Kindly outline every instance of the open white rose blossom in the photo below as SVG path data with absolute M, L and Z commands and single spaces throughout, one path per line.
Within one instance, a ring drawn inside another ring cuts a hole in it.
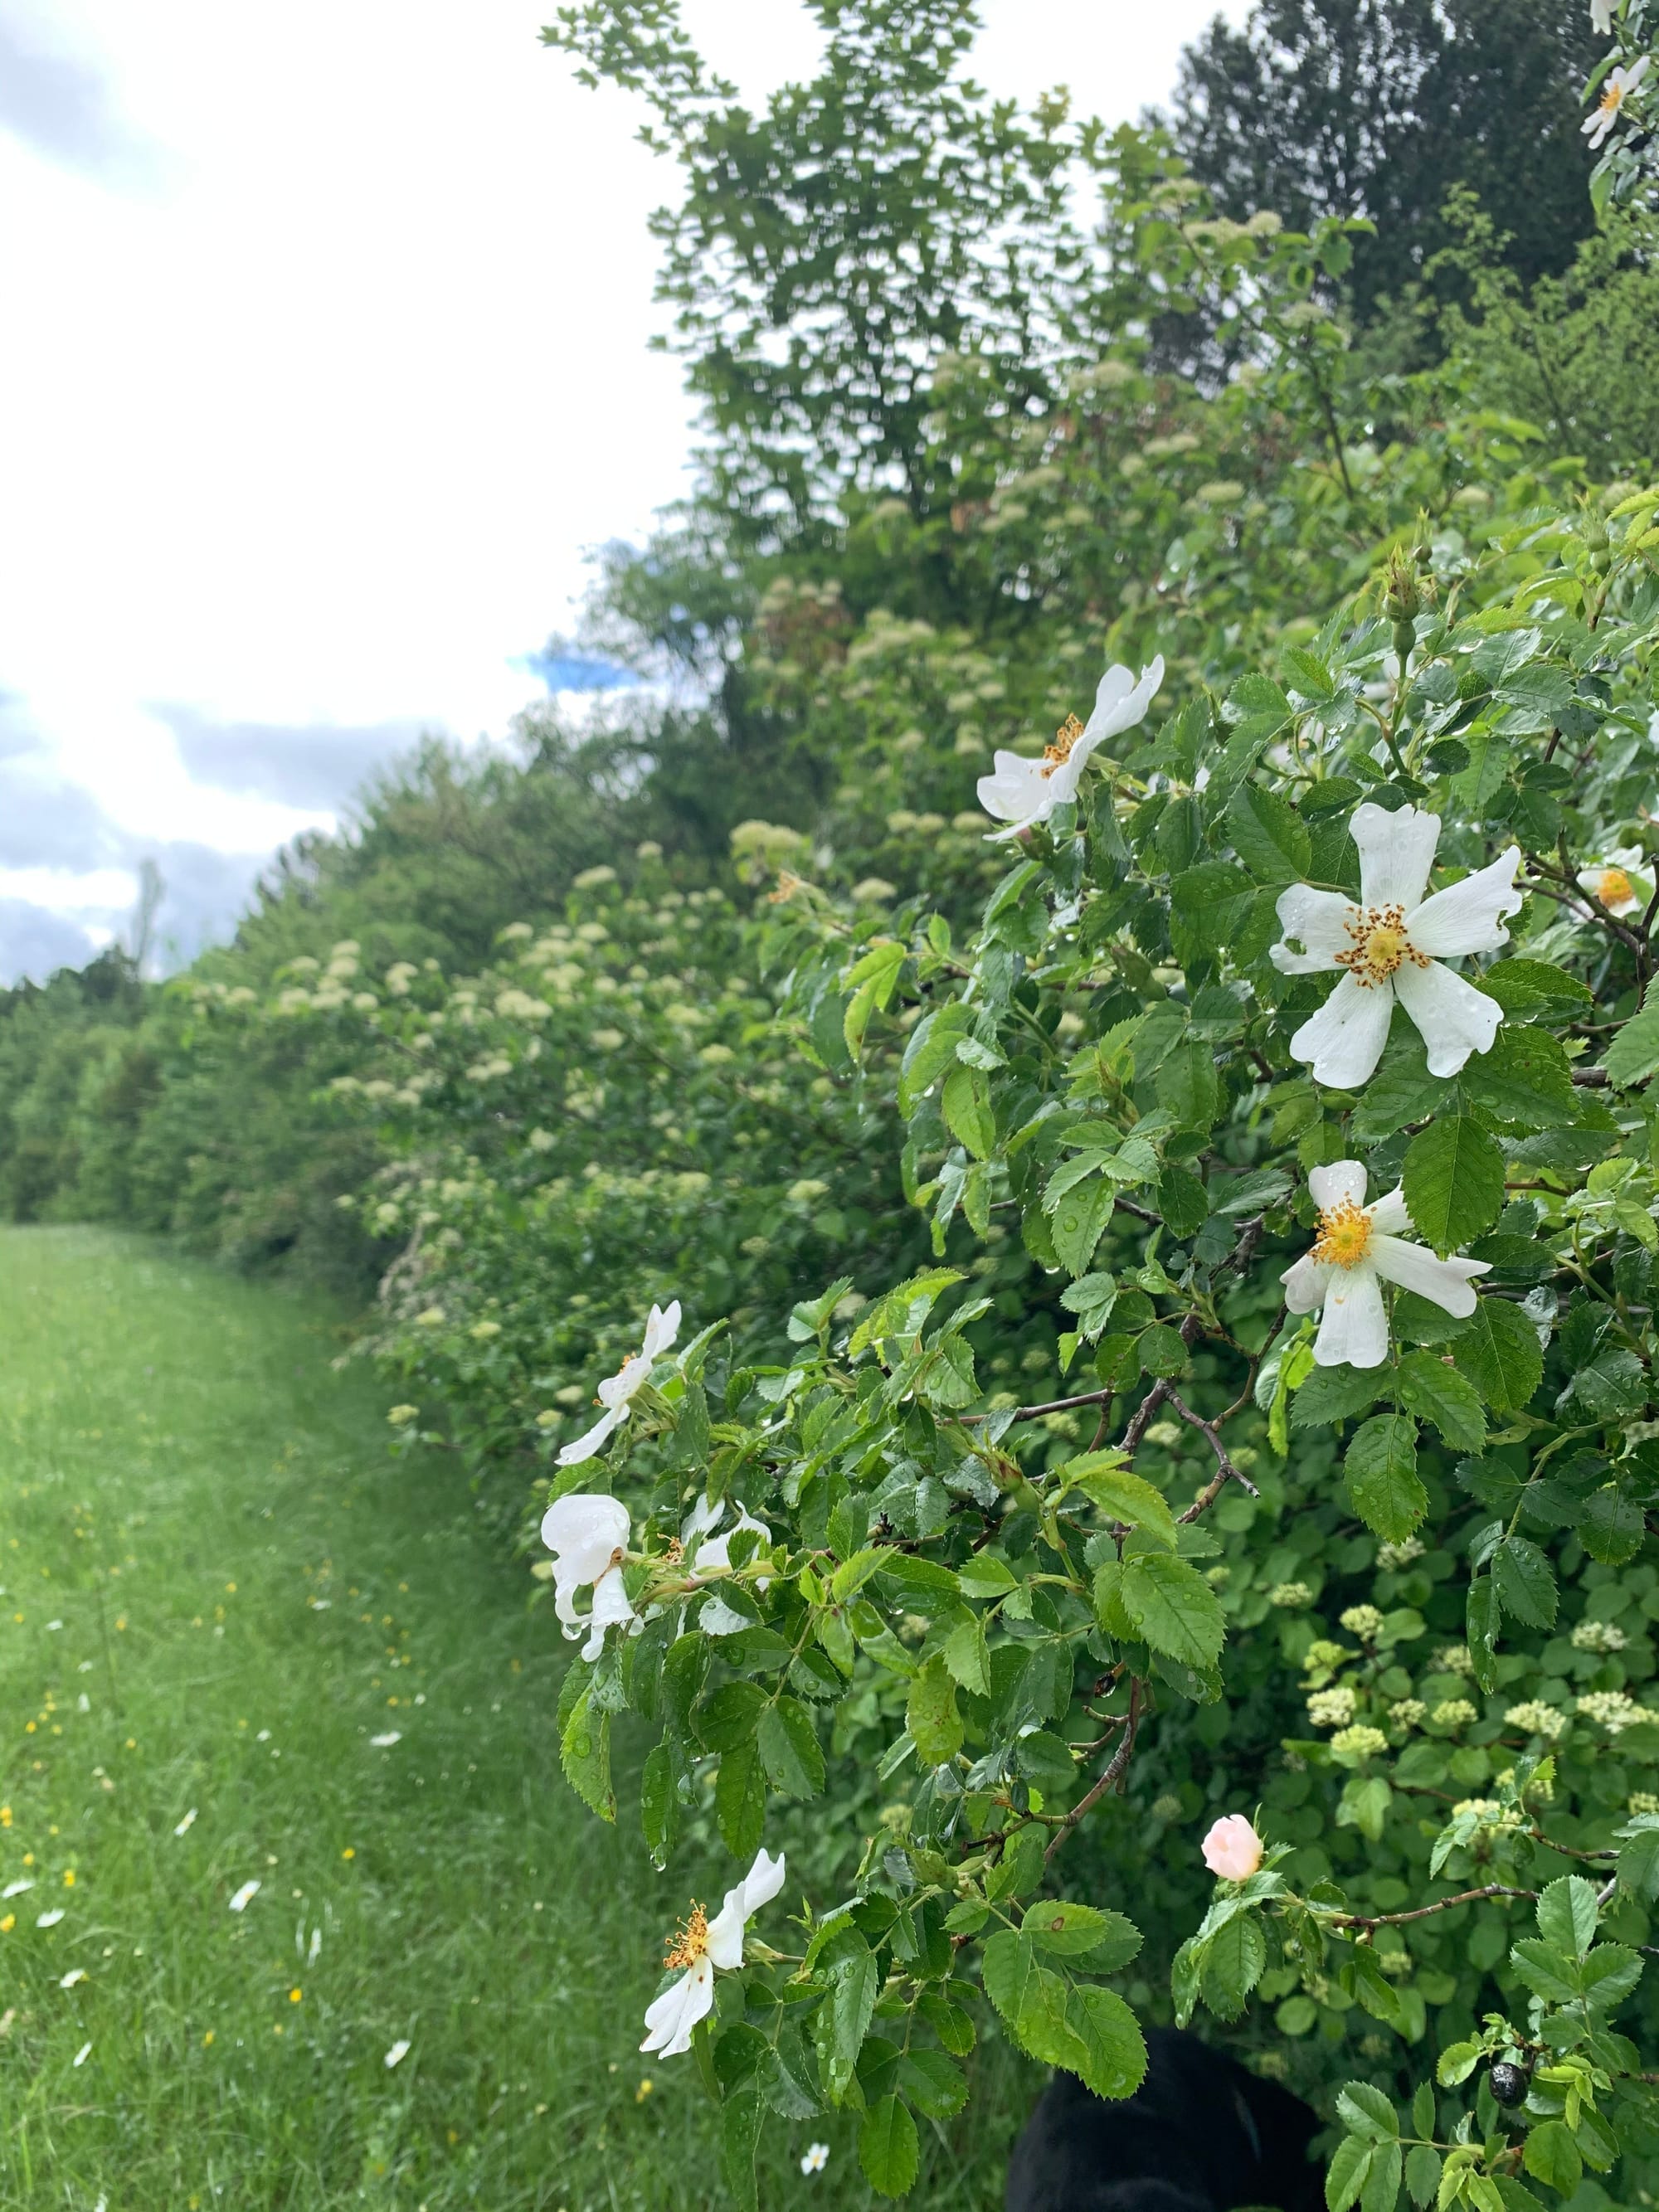
M 1579 885 L 1595 897 L 1601 906 L 1616 917 L 1621 917 L 1645 907 L 1654 896 L 1654 875 L 1646 865 L 1645 855 L 1637 848 L 1615 848 L 1600 865 L 1579 872 Z
M 599 1383 L 597 1395 L 605 1411 L 600 1419 L 586 1433 L 561 1449 L 557 1463 L 563 1468 L 584 1462 L 596 1455 L 617 1427 L 630 1417 L 632 1400 L 647 1380 L 656 1359 L 676 1341 L 681 1317 L 680 1302 L 674 1300 L 665 1310 L 652 1305 L 640 1352 L 629 1354 L 617 1374 Z
M 633 1622 L 635 1617 L 625 1589 L 620 1564 L 632 1529 L 627 1509 L 613 1497 L 577 1494 L 558 1498 L 549 1507 L 541 1524 L 542 1540 L 553 1553 L 556 1613 L 568 1639 L 589 1630 L 581 1656 L 591 1662 L 599 1656 L 608 1625 Z M 586 1617 L 575 1612 L 574 1592 L 587 1585 L 592 1589 L 592 1611 Z
M 763 1848 L 741 1884 L 727 1892 L 721 1910 L 712 1922 L 707 1921 L 702 1906 L 693 1902 L 690 1917 L 668 1945 L 664 1965 L 667 1970 L 684 1969 L 678 1979 L 647 2008 L 645 2017 L 647 2034 L 639 2049 L 667 2056 L 682 2054 L 690 2048 L 693 2030 L 713 2008 L 714 1970 L 732 1971 L 742 1965 L 745 1923 L 754 1912 L 776 1895 L 785 1878 L 785 1859 L 781 1854 L 773 1860 Z
M 1639 86 L 1650 66 L 1651 58 L 1644 53 L 1628 69 L 1620 64 L 1613 68 L 1603 81 L 1602 90 L 1597 106 L 1581 125 L 1582 132 L 1588 137 L 1590 149 L 1599 149 L 1619 121 L 1625 100 Z
M 1008 826 L 990 834 L 993 842 L 1010 839 L 1025 829 L 1047 821 L 1058 805 L 1075 800 L 1088 759 L 1102 742 L 1141 723 L 1164 680 L 1164 663 L 1158 655 L 1136 680 L 1126 666 L 1114 664 L 1106 670 L 1097 689 L 1096 703 L 1086 726 L 1071 716 L 1039 760 L 1001 749 L 994 753 L 994 774 L 980 778 L 975 789 L 982 807 Z
M 1383 1279 L 1422 1296 L 1459 1319 L 1474 1315 L 1478 1297 L 1469 1279 L 1488 1272 L 1490 1262 L 1459 1257 L 1441 1260 L 1424 1246 L 1400 1235 L 1413 1227 L 1403 1196 L 1398 1188 L 1365 1206 L 1366 1169 L 1358 1162 L 1343 1161 L 1310 1170 L 1308 1187 L 1319 1212 L 1319 1235 L 1312 1249 L 1282 1274 L 1286 1306 L 1293 1315 L 1323 1311 L 1312 1352 L 1316 1364 L 1376 1368 L 1388 1358 L 1389 1334 L 1381 1285 Z
M 1522 854 L 1511 845 L 1494 862 L 1431 896 L 1424 896 L 1442 825 L 1439 817 L 1408 805 L 1392 813 L 1369 801 L 1356 808 L 1349 826 L 1360 855 L 1361 897 L 1358 905 L 1344 893 L 1298 884 L 1279 898 L 1276 913 L 1285 936 L 1269 956 L 1283 974 L 1346 970 L 1333 994 L 1291 1038 L 1291 1057 L 1310 1064 L 1316 1082 L 1350 1091 L 1367 1082 L 1382 1056 L 1396 997 L 1424 1037 L 1430 1073 L 1444 1078 L 1458 1073 L 1472 1053 L 1489 1051 L 1504 1016 L 1498 1002 L 1441 963 L 1443 959 L 1496 950 L 1510 939 L 1503 921 L 1523 902 L 1513 883 Z
M 769 1540 L 771 1532 L 766 1524 L 750 1516 L 740 1502 L 736 1503 L 736 1517 L 731 1528 L 711 1538 L 709 1532 L 717 1528 L 726 1509 L 724 1503 L 714 1504 L 705 1495 L 693 1508 L 682 1529 L 682 1541 L 691 1577 L 712 1568 L 730 1568 L 729 1548 L 732 1538 L 743 1529 L 753 1530 Z M 717 1636 L 733 1634 L 752 1624 L 717 1595 L 710 1595 L 698 1613 L 697 1626 L 704 1634 Z M 769 1584 L 764 1577 L 756 1585 L 763 1593 Z

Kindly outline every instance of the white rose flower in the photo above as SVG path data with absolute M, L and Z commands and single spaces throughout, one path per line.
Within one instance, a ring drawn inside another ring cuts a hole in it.
M 1618 918 L 1647 906 L 1654 893 L 1654 876 L 1644 866 L 1645 855 L 1637 848 L 1613 848 L 1600 865 L 1578 873 L 1579 885 L 1595 897 L 1608 912 Z
M 1490 1050 L 1504 1014 L 1498 1002 L 1440 963 L 1444 959 L 1497 949 L 1510 939 L 1502 918 L 1519 910 L 1522 896 L 1513 887 L 1521 850 L 1511 845 L 1495 862 L 1429 897 L 1424 896 L 1442 825 L 1438 817 L 1408 805 L 1392 813 L 1368 801 L 1357 807 L 1349 825 L 1361 859 L 1361 900 L 1357 905 L 1344 894 L 1300 884 L 1285 890 L 1276 906 L 1285 939 L 1270 951 L 1274 964 L 1285 975 L 1346 970 L 1331 996 L 1290 1040 L 1292 1057 L 1310 1063 L 1316 1081 L 1334 1088 L 1353 1090 L 1370 1079 L 1383 1051 L 1396 996 L 1424 1037 L 1431 1073 L 1443 1078 L 1460 1072 L 1472 1052 Z
M 1144 718 L 1163 681 L 1165 664 L 1158 655 L 1136 681 L 1127 668 L 1118 664 L 1109 667 L 1101 679 L 1093 711 L 1085 726 L 1071 717 L 1038 760 L 1000 749 L 994 753 L 994 773 L 977 781 L 977 795 L 985 811 L 1009 826 L 990 834 L 993 842 L 1008 839 L 1037 823 L 1046 822 L 1058 805 L 1075 800 L 1084 769 L 1091 753 L 1107 739 L 1138 725 Z
M 1365 1207 L 1366 1170 L 1358 1162 L 1346 1161 L 1314 1168 L 1308 1177 L 1310 1194 L 1320 1210 L 1319 1237 L 1311 1249 L 1283 1273 L 1286 1306 L 1293 1315 L 1323 1311 L 1312 1355 L 1316 1364 L 1376 1368 L 1389 1357 L 1388 1327 L 1380 1284 L 1384 1279 L 1424 1297 L 1459 1319 L 1474 1315 L 1477 1300 L 1469 1279 L 1489 1271 L 1490 1263 L 1456 1256 L 1442 1261 L 1419 1243 L 1407 1241 L 1398 1233 L 1413 1226 L 1399 1188 Z
M 665 1962 L 666 1969 L 684 1969 L 678 1980 L 648 2007 L 645 2016 L 647 2034 L 639 2049 L 667 2056 L 681 2054 L 690 2049 L 693 2029 L 713 2009 L 714 1971 L 733 1971 L 742 1964 L 745 1923 L 757 1909 L 776 1895 L 785 1878 L 785 1859 L 781 1854 L 773 1860 L 763 1848 L 742 1883 L 726 1893 L 722 1909 L 711 1923 L 694 1901 L 689 1918 L 668 1948 Z
M 657 1358 L 676 1342 L 681 1316 L 680 1303 L 676 1299 L 664 1310 L 653 1304 L 647 1323 L 641 1352 L 628 1355 L 617 1374 L 599 1382 L 597 1395 L 605 1410 L 600 1419 L 585 1434 L 562 1448 L 557 1458 L 560 1467 L 580 1463 L 596 1455 L 615 1429 L 631 1416 L 631 1400 L 647 1380 Z
M 1619 64 L 1611 70 L 1603 82 L 1601 95 L 1596 108 L 1583 121 L 1580 129 L 1589 138 L 1591 150 L 1600 148 L 1618 122 L 1625 100 L 1634 91 L 1648 71 L 1650 57 L 1643 54 L 1628 70 Z
M 632 1528 L 626 1508 L 614 1497 L 574 1494 L 554 1501 L 540 1524 L 543 1541 L 553 1553 L 556 1613 L 568 1639 L 589 1631 L 581 1656 L 590 1662 L 599 1657 L 607 1626 L 635 1620 L 619 1567 Z M 575 1591 L 589 1585 L 592 1590 L 592 1611 L 587 1616 L 578 1615 L 573 1601 Z
M 730 1566 L 729 1548 L 732 1538 L 743 1529 L 751 1529 L 770 1540 L 769 1527 L 750 1516 L 740 1502 L 736 1503 L 736 1517 L 731 1528 L 706 1541 L 697 1542 L 719 1525 L 726 1508 L 724 1504 L 712 1504 L 706 1496 L 695 1505 L 682 1528 L 682 1540 L 694 1578 L 700 1571 Z M 706 1635 L 722 1636 L 735 1633 L 752 1624 L 717 1595 L 710 1595 L 697 1616 L 697 1626 Z M 761 1578 L 756 1586 L 763 1591 L 768 1587 L 767 1578 Z

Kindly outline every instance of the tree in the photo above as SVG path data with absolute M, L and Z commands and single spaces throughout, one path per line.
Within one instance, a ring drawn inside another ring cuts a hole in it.
M 1351 281 L 1353 311 L 1363 323 L 1422 276 L 1427 261 L 1453 238 L 1441 212 L 1455 186 L 1468 185 L 1507 242 L 1506 260 L 1523 283 L 1564 272 L 1594 223 L 1587 188 L 1591 160 L 1579 131 L 1582 89 L 1603 47 L 1584 9 L 1551 0 L 1260 0 L 1244 28 L 1236 30 L 1218 16 L 1182 58 L 1171 126 L 1194 173 L 1235 218 L 1268 208 L 1299 228 L 1329 213 L 1370 217 L 1376 235 L 1358 241 Z

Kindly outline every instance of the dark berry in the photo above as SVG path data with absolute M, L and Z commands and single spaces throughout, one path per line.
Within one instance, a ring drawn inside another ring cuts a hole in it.
M 1513 2107 L 1521 2104 L 1527 2095 L 1528 2084 L 1526 2070 L 1512 2063 L 1500 2061 L 1493 2063 L 1490 2069 L 1490 2085 L 1494 2100 L 1500 2106 Z

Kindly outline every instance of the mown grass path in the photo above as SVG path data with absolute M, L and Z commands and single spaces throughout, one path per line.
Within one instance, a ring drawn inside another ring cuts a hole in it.
M 97 1232 L 53 1230 L 0 1235 L 0 2205 L 131 2212 L 343 2207 L 669 2212 L 722 2202 L 709 2110 L 690 2059 L 652 2064 L 635 2054 L 661 1932 L 684 1908 L 687 1874 L 653 1875 L 629 1822 L 611 1832 L 580 1809 L 559 1778 L 552 1717 L 565 1650 L 523 1571 L 481 1529 L 456 1466 L 440 1454 L 390 1461 L 383 1395 L 364 1372 L 335 1370 L 333 1319 L 325 1310 Z M 867 2205 L 846 2119 L 777 2124 L 763 2152 L 762 2204 Z M 1000 2203 L 995 2167 L 939 2140 L 916 2203 Z M 830 2168 L 807 2183 L 794 2162 L 812 2137 L 832 2142 Z

